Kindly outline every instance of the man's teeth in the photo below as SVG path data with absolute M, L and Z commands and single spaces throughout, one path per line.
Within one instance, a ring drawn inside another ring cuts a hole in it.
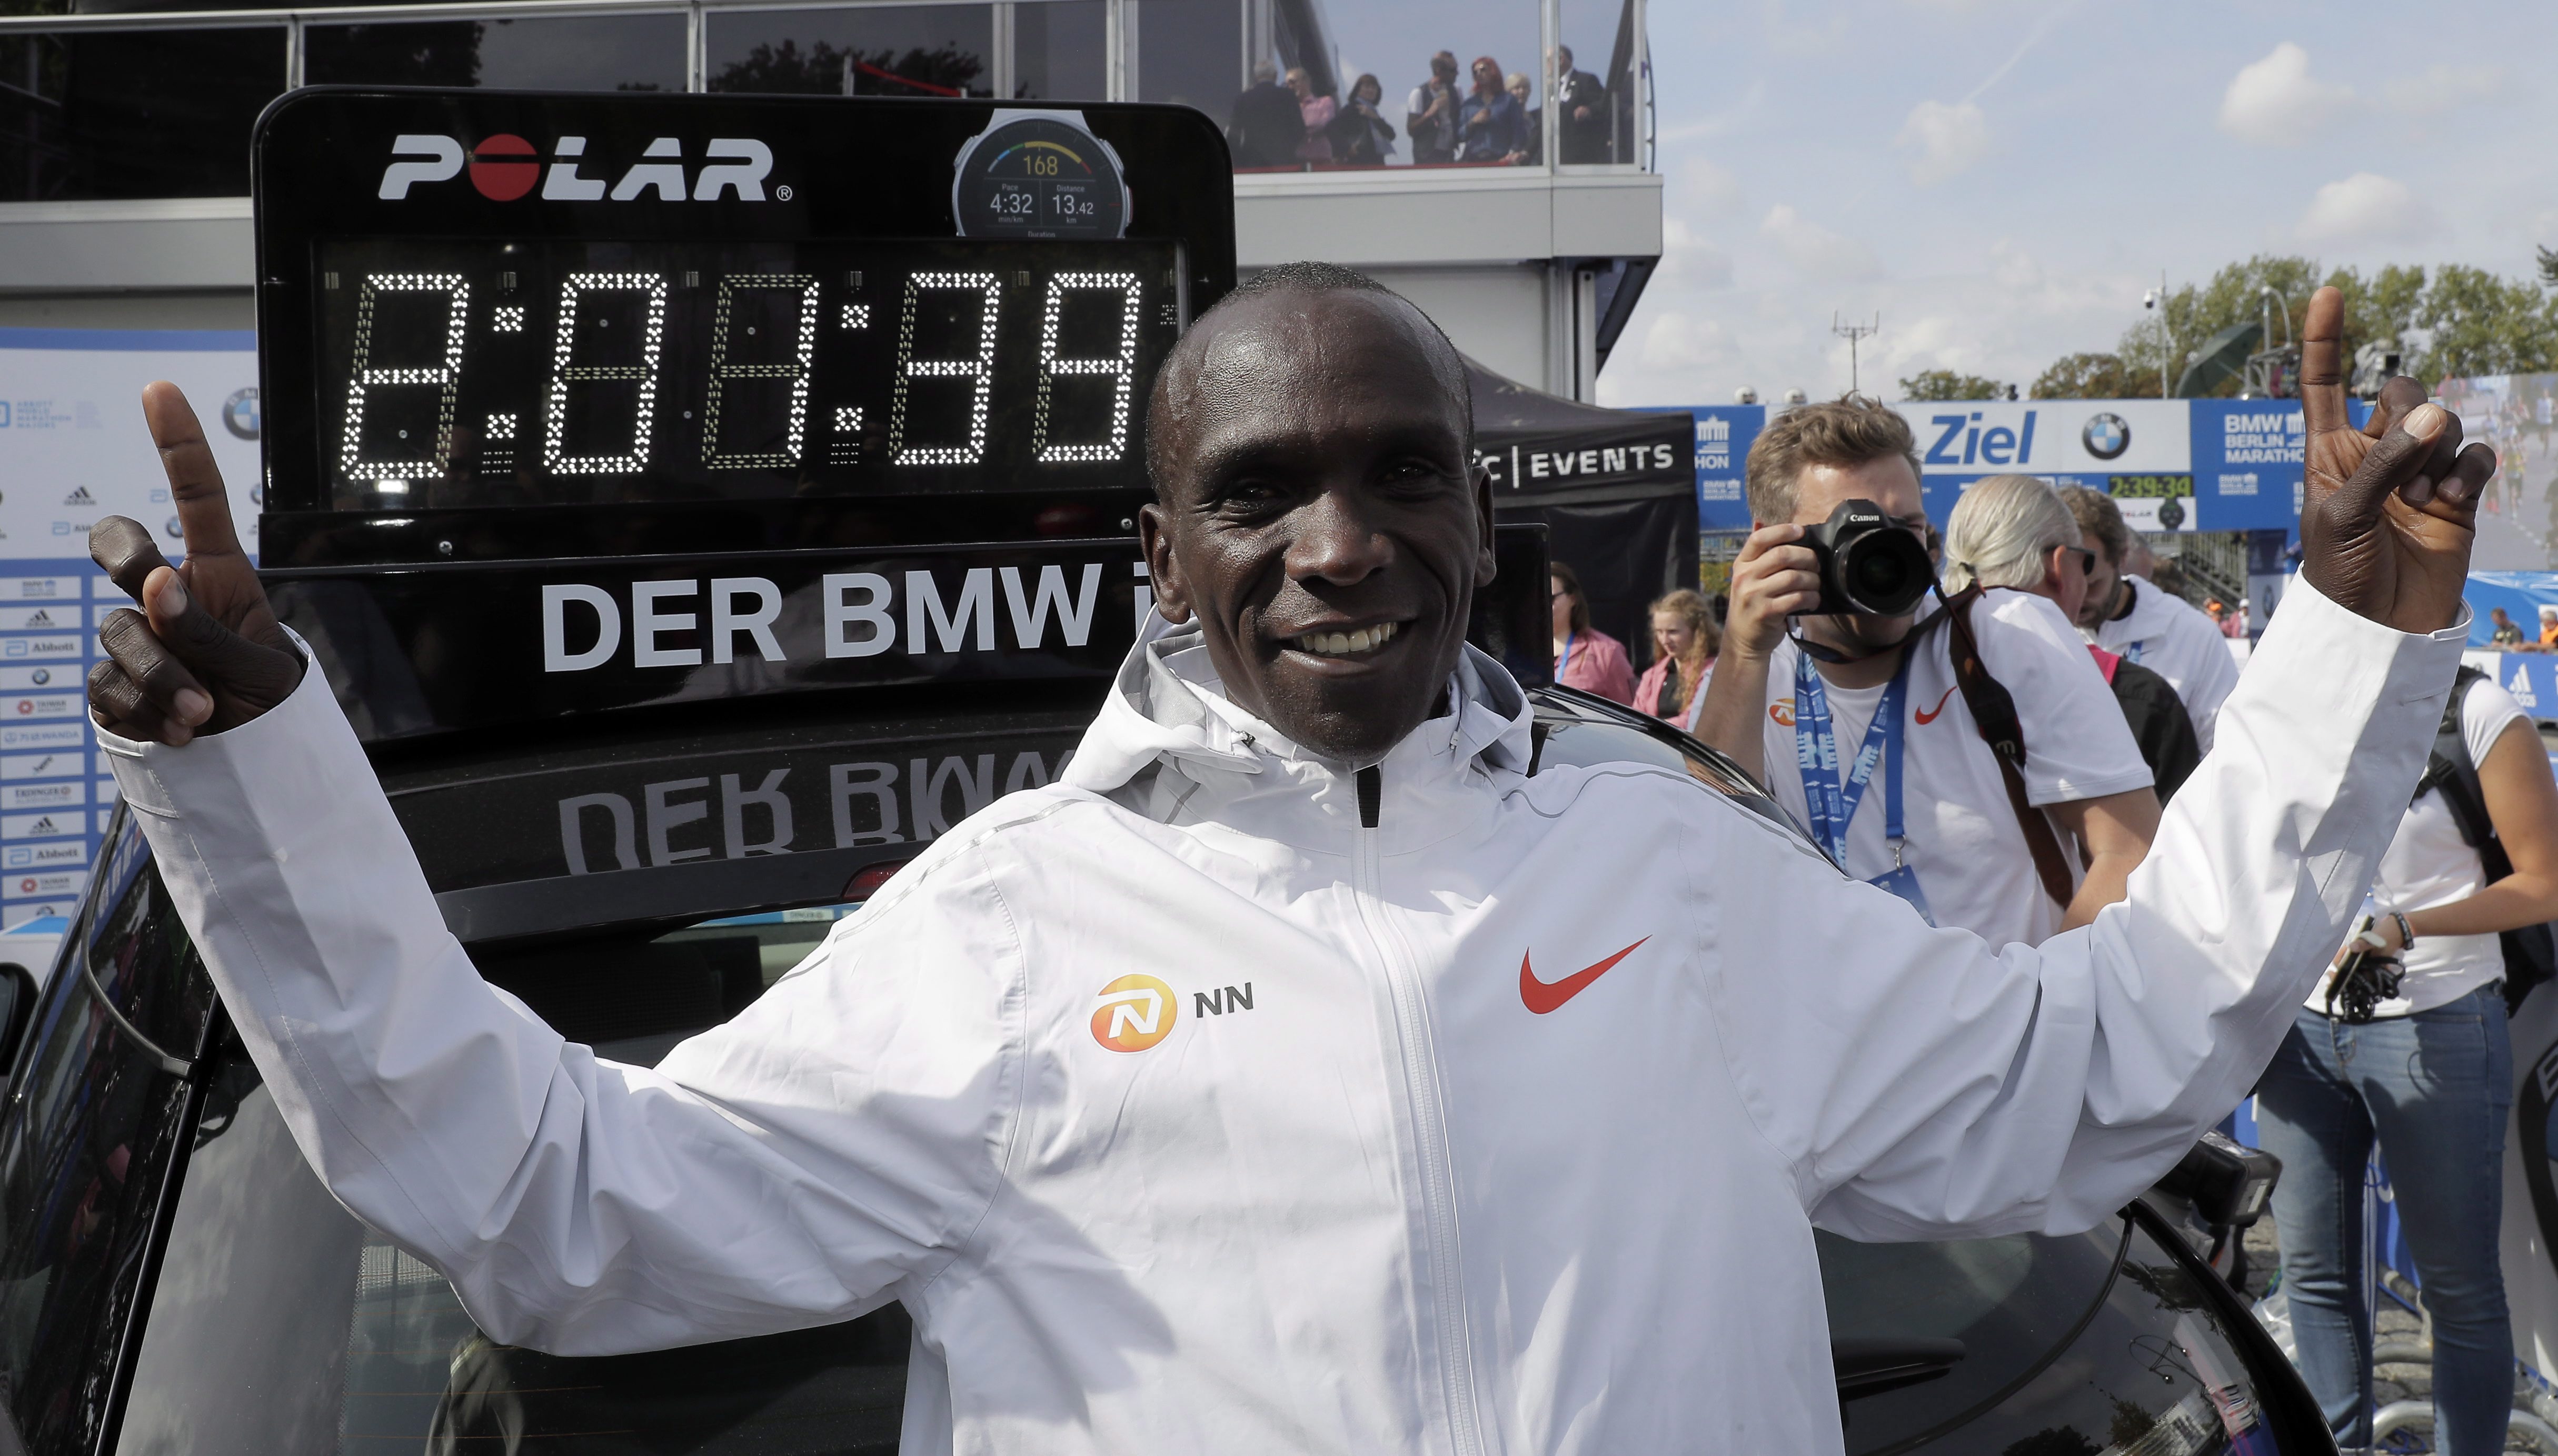
M 1324 655 L 1346 655 L 1363 654 L 1380 648 L 1392 639 L 1399 627 L 1398 623 L 1389 622 L 1370 628 L 1363 628 L 1349 632 L 1309 633 L 1290 639 L 1291 645 L 1301 651 Z

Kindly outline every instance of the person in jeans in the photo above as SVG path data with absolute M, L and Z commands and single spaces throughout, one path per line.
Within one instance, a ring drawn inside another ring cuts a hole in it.
M 2272 1201 L 2302 1371 L 2343 1446 L 2369 1444 L 2371 1323 L 2360 1299 L 2364 1166 L 2375 1139 L 2383 1152 L 2433 1327 L 2437 1451 L 2463 1456 L 2503 1450 L 2514 1355 L 2498 1255 L 2503 1143 L 2512 1084 L 2498 932 L 2558 919 L 2558 788 L 2534 725 L 2493 678 L 2464 672 L 2457 721 L 2485 811 L 2513 873 L 2489 883 L 2481 851 L 2467 843 L 2437 768 L 2428 772 L 2376 869 L 2369 927 L 2337 954 L 2340 963 L 2357 947 L 2398 958 L 2405 972 L 2397 996 L 2378 1003 L 2375 1019 L 2356 1026 L 2329 1013 L 2333 969 L 2311 996 L 2258 1087 L 2260 1144 L 2284 1164 Z
M 1579 688 L 1624 704 L 1634 704 L 1635 683 L 1629 656 L 1622 643 L 1592 625 L 1586 597 L 1572 568 L 1559 561 L 1550 564 L 1550 591 L 1554 655 L 1553 680 L 1561 685 Z
M 1634 687 L 1634 706 L 1686 730 L 1693 730 L 1697 712 L 1719 652 L 1720 634 L 1707 601 L 1693 589 L 1677 589 L 1656 600 L 1649 609 L 1656 656 Z

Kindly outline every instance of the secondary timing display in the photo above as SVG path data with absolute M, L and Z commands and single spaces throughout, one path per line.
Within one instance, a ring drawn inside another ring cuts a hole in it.
M 1155 242 L 717 242 L 552 239 L 324 239 L 317 245 L 320 440 L 332 507 L 345 510 L 942 492 L 1043 491 L 1140 480 L 1146 385 L 1180 330 L 1175 248 Z

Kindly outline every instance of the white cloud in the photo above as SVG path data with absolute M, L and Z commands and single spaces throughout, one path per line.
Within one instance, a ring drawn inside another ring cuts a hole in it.
M 1708 157 L 1692 156 L 1676 166 L 1675 176 L 1680 189 L 1682 202 L 1693 202 L 1697 216 L 1708 218 L 1729 217 L 1742 202 L 1742 190 L 1738 177 L 1728 168 Z
M 1762 231 L 1778 244 L 1794 269 L 1809 281 L 1828 282 L 1863 281 L 1882 276 L 1881 260 L 1864 244 L 1803 218 L 1792 206 L 1778 205 L 1771 209 L 1762 225 Z
M 2217 123 L 2224 132 L 2247 141 L 2276 146 L 2300 145 L 2313 139 L 2354 101 L 2349 88 L 2319 81 L 2309 74 L 2309 56 L 2301 46 L 2288 41 L 2278 44 L 2267 57 L 2240 70 L 2224 92 Z
M 2321 187 L 2294 231 L 2301 241 L 2316 245 L 2350 245 L 2416 242 L 2433 235 L 2438 226 L 2434 212 L 2402 182 L 2365 171 Z
M 2392 109 L 2411 116 L 2428 116 L 2444 113 L 2471 102 L 2489 99 L 2501 90 L 2506 75 L 2502 68 L 2491 64 L 2460 65 L 2436 63 L 2419 75 L 2390 81 L 2382 92 Z
M 1703 240 L 1683 218 L 1665 217 L 1661 259 L 1647 288 L 1655 287 L 1715 290 L 1730 288 L 1733 280 L 1733 260 L 1729 254 Z
M 1895 141 L 1895 147 L 1918 152 L 1910 164 L 1912 179 L 1922 187 L 1943 181 L 1970 169 L 1987 153 L 1992 137 L 1984 114 L 1976 103 L 1967 100 L 1950 105 L 1926 99 L 1913 108 Z

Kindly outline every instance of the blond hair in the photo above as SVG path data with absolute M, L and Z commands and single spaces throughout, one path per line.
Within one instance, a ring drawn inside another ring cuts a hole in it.
M 1682 620 L 1694 634 L 1694 645 L 1688 654 L 1681 656 L 1682 682 L 1693 683 L 1695 673 L 1706 660 L 1719 655 L 1720 633 L 1715 624 L 1711 607 L 1698 591 L 1683 588 L 1669 592 L 1652 602 L 1648 610 L 1651 615 L 1669 614 Z
M 1949 518 L 1945 534 L 1943 585 L 1948 592 L 1959 591 L 1977 579 L 1981 585 L 2035 590 L 2043 584 L 2048 554 L 2056 547 L 2079 545 L 2079 522 L 2047 482 L 2032 476 L 2010 474 L 1982 479 L 1964 490 Z
M 1880 402 L 1858 393 L 1837 400 L 1797 406 L 1771 420 L 1750 449 L 1745 470 L 1745 489 L 1753 515 L 1760 523 L 1776 524 L 1793 520 L 1800 475 L 1814 465 L 1850 469 L 1896 454 L 1909 462 L 1915 480 L 1921 474 L 1914 437 L 1906 419 Z

